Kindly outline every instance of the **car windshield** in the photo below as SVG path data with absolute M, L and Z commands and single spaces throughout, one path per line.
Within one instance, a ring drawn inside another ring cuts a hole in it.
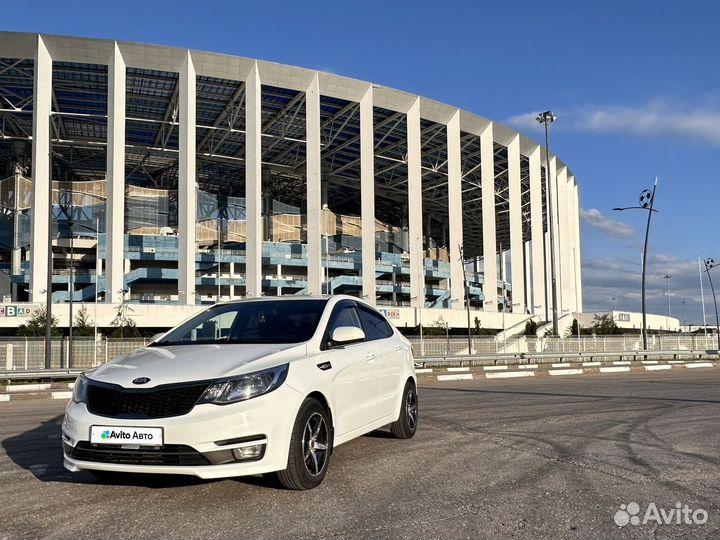
M 247 343 L 297 343 L 309 340 L 314 334 L 327 300 L 315 299 L 305 300 L 274 300 L 246 301 L 219 305 L 211 307 L 172 330 L 159 341 L 150 346 L 165 346 L 222 343 L 242 344 Z

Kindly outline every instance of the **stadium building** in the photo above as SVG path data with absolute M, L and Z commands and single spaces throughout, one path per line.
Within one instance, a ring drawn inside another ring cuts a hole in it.
M 139 326 L 166 327 L 214 301 L 263 295 L 345 293 L 371 300 L 401 326 L 436 324 L 466 326 L 466 300 L 482 328 L 518 327 L 530 317 L 547 322 L 551 307 L 547 201 L 552 198 L 558 313 L 563 318 L 582 311 L 577 180 L 567 166 L 552 154 L 547 172 L 545 150 L 537 143 L 494 121 L 417 95 L 333 74 L 240 57 L 143 44 L 20 33 L 0 33 L 0 287 L 3 297 L 1 326 L 15 326 L 32 305 L 44 304 L 49 293 L 62 325 L 69 301 L 94 304 L 101 326 L 109 323 L 115 305 L 129 301 Z

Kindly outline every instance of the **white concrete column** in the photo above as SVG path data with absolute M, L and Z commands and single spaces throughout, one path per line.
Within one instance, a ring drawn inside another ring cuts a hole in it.
M 246 203 L 246 297 L 260 296 L 262 290 L 261 286 L 262 254 L 262 204 L 261 127 L 261 82 L 257 64 L 256 62 L 247 77 L 245 90 L 246 124 L 246 145 L 245 149 L 246 167 L 246 183 L 245 187 Z
M 124 281 L 124 210 L 125 188 L 125 168 L 126 64 L 116 42 L 108 65 L 108 114 L 107 137 L 107 187 L 106 210 L 106 279 L 105 283 L 106 297 L 110 303 L 121 303 Z
M 529 156 L 530 194 L 531 229 L 531 256 L 532 278 L 532 303 L 530 311 L 534 314 L 545 316 L 546 300 L 545 290 L 546 278 L 544 258 L 544 236 L 542 220 L 542 190 L 541 167 L 541 152 L 540 147 L 536 146 Z
M 370 84 L 360 101 L 360 159 L 362 248 L 362 295 L 365 300 L 374 304 L 376 299 L 375 228 L 374 160 L 373 91 Z
M 579 188 L 573 176 L 572 180 L 573 188 L 573 210 L 574 212 L 573 221 L 575 237 L 575 253 L 574 262 L 576 269 L 575 282 L 577 303 L 576 310 L 582 313 L 583 309 L 583 297 L 582 284 L 581 249 L 580 224 L 579 209 Z
M 558 218 L 560 211 L 559 195 L 558 191 L 557 164 L 557 159 L 554 155 L 550 160 L 550 174 L 549 178 L 550 194 L 552 198 L 554 243 L 555 259 L 555 265 L 557 313 L 558 318 L 562 317 L 563 301 L 563 276 L 561 260 L 561 247 L 563 240 L 560 229 Z M 551 279 L 552 280 L 551 269 L 548 272 L 548 290 L 551 297 L 552 295 Z M 548 304 L 552 307 L 552 298 Z M 548 240 L 548 250 L 550 243 Z M 551 263 L 549 268 L 552 268 Z
M 42 302 L 46 299 L 41 290 L 46 288 L 51 255 L 48 251 L 48 236 L 50 231 L 49 210 L 50 201 L 49 192 L 51 179 L 50 160 L 50 125 L 52 82 L 52 59 L 41 36 L 38 34 L 34 62 L 33 127 L 32 150 L 32 183 L 31 202 L 33 210 L 31 227 L 30 266 L 30 302 Z
M 568 182 L 567 167 L 563 165 L 558 169 L 558 197 L 559 201 L 558 210 L 558 227 L 560 243 L 559 248 L 560 256 L 558 260 L 561 269 L 562 283 L 562 290 L 561 315 L 563 310 L 574 311 L 574 288 L 573 277 L 575 272 L 574 270 L 572 250 L 573 239 L 570 233 L 570 213 L 568 197 Z
M 498 305 L 497 289 L 498 285 L 497 257 L 496 234 L 494 156 L 493 141 L 493 124 L 491 123 L 480 135 L 481 153 L 482 219 L 483 225 L 483 260 L 484 282 L 483 292 L 484 298 L 484 311 L 498 312 Z
M 195 263 L 196 241 L 196 83 L 195 69 L 190 51 L 188 51 L 180 73 L 179 84 L 179 168 L 178 197 L 179 225 L 178 229 L 179 243 L 178 266 L 179 273 L 178 286 L 179 304 L 195 305 Z
M 321 258 L 321 172 L 320 168 L 321 158 L 320 119 L 320 95 L 318 74 L 316 73 L 306 92 L 306 140 L 307 212 L 307 255 L 308 291 L 312 296 L 323 293 L 322 287 L 323 273 Z
M 448 177 L 448 220 L 450 225 L 449 232 L 450 282 L 451 308 L 460 309 L 465 309 L 465 295 L 460 247 L 463 242 L 462 178 L 461 159 L 460 111 L 456 110 L 447 125 Z
M 513 312 L 525 313 L 525 293 L 524 288 L 525 284 L 524 275 L 523 254 L 524 248 L 522 234 L 522 212 L 521 189 L 520 154 L 519 135 L 512 140 L 508 146 L 509 217 L 510 229 L 511 282 L 512 294 L 512 304 L 518 304 L 513 307 Z
M 407 113 L 408 169 L 408 211 L 409 233 L 411 306 L 421 308 L 425 306 L 424 267 L 424 258 L 422 236 L 422 188 L 420 110 L 420 98 L 417 98 Z

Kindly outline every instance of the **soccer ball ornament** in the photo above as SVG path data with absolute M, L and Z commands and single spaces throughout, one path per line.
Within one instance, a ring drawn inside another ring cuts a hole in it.
M 707 269 L 713 268 L 717 265 L 716 264 L 714 260 L 715 259 L 709 258 L 705 260 L 705 265 Z
M 651 191 L 646 189 L 642 191 L 639 198 L 640 206 L 643 208 L 648 208 L 650 205 L 652 201 L 653 196 Z

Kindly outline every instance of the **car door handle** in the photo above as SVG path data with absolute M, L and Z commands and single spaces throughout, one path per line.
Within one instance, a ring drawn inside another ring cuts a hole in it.
M 398 345 L 396 345 L 395 348 L 396 351 L 400 351 L 402 350 L 402 346 Z
M 376 355 L 372 353 L 367 353 L 366 356 L 366 361 L 370 361 L 376 358 Z
M 332 366 L 330 362 L 328 361 L 327 361 L 317 364 L 317 366 L 319 369 L 324 371 L 332 369 Z

